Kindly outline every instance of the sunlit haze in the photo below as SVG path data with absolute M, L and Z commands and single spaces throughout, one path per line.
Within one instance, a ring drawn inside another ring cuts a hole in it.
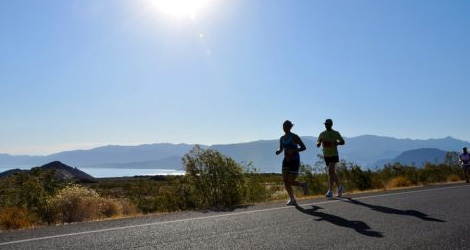
M 52 154 L 63 150 L 84 149 L 106 145 L 134 145 L 156 143 L 224 144 L 277 139 L 282 135 L 282 124 L 287 118 L 294 123 L 293 132 L 303 136 L 317 136 L 324 128 L 323 121 L 332 117 L 335 128 L 345 137 L 373 135 L 415 139 L 443 138 L 449 136 L 466 141 L 470 141 L 468 89 L 470 81 L 470 0 L 363 0 L 359 1 L 223 0 L 96 0 L 92 1 L 22 0 L 0 1 L 0 154 Z
M 208 6 L 210 0 L 148 0 L 150 5 L 160 11 L 168 15 L 175 17 L 186 17 L 195 18 L 199 11 L 201 11 Z

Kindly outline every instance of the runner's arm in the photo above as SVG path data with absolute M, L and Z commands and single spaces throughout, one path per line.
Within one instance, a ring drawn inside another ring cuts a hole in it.
M 299 136 L 296 135 L 294 138 L 295 142 L 301 147 L 297 149 L 299 153 L 300 152 L 306 150 L 306 147 L 302 140 L 301 140 Z
M 338 138 L 336 144 L 337 145 L 345 145 L 345 141 L 344 140 L 338 131 Z
M 316 147 L 317 145 L 317 148 L 321 146 L 322 140 L 321 136 L 319 136 L 317 142 Z
M 282 136 L 281 139 L 279 141 L 279 148 L 276 152 L 276 155 L 278 155 L 283 152 L 284 149 L 281 142 Z

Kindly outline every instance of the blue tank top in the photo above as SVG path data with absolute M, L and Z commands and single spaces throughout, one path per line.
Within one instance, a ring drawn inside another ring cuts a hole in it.
M 300 157 L 299 152 L 292 153 L 291 154 L 289 149 L 298 149 L 298 145 L 294 140 L 294 136 L 291 132 L 288 137 L 287 139 L 286 136 L 282 136 L 280 140 L 281 145 L 284 149 L 285 154 L 285 158 L 294 159 L 300 159 Z

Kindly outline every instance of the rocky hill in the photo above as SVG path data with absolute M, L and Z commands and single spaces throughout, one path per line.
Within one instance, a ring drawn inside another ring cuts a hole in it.
M 63 180 L 86 181 L 93 181 L 94 177 L 76 168 L 66 165 L 59 161 L 55 161 L 36 168 L 41 169 L 45 171 L 50 170 L 55 170 L 55 177 L 59 180 Z M 16 173 L 27 173 L 31 171 L 29 170 L 12 169 L 4 172 L 0 173 L 0 177 L 6 177 L 12 175 Z

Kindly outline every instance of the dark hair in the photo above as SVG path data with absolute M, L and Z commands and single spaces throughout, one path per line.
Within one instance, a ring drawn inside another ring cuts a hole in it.
M 293 123 L 291 121 L 287 120 L 285 122 L 284 120 L 283 127 L 293 127 Z

